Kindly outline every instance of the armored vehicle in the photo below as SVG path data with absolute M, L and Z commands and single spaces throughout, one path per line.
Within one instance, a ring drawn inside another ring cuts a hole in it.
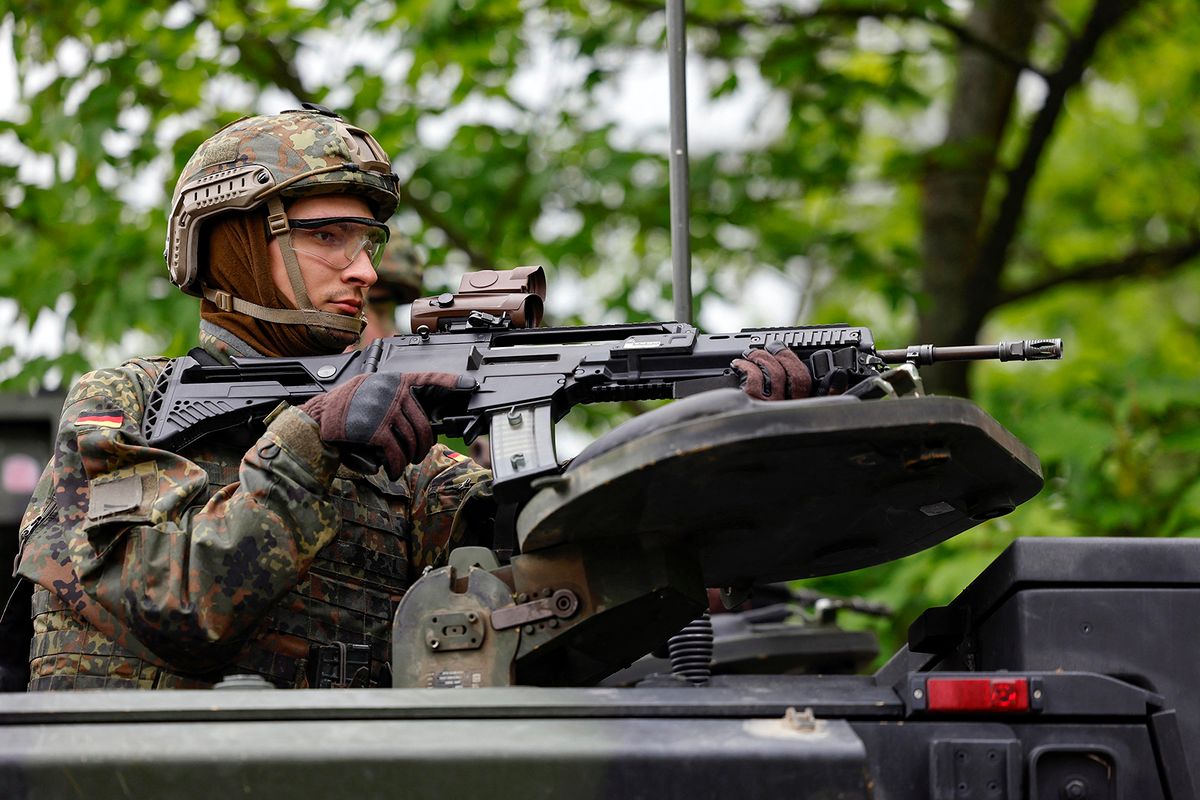
M 1191 689 L 1200 652 L 1200 541 L 1146 539 L 1018 539 L 950 605 L 926 611 L 910 629 L 908 643 L 874 674 L 779 674 L 709 669 L 712 640 L 693 620 L 707 603 L 705 587 L 722 587 L 731 605 L 757 585 L 878 564 L 937 543 L 1032 497 L 1042 485 L 1038 460 L 1024 445 L 968 400 L 918 395 L 865 400 L 852 396 L 759 404 L 730 389 L 670 404 L 605 434 L 554 478 L 536 485 L 515 522 L 516 553 L 503 565 L 493 552 L 465 548 L 414 584 L 397 609 L 392 667 L 397 688 L 278 691 L 261 681 L 230 679 L 211 691 L 6 694 L 0 704 L 0 789 L 5 797 L 399 796 L 640 797 L 783 796 L 861 798 L 1192 798 L 1200 756 L 1200 696 Z M 608 680 L 645 654 L 665 650 L 662 670 Z

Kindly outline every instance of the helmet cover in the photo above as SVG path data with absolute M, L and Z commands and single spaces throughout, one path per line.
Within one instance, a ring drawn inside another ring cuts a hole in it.
M 306 104 L 306 108 L 277 114 L 246 117 L 229 124 L 205 141 L 185 165 L 174 191 L 168 225 L 165 255 L 172 282 L 191 295 L 202 295 L 199 253 L 204 221 L 227 211 L 247 211 L 262 207 L 275 197 L 292 198 L 323 194 L 349 194 L 361 196 L 369 203 L 377 220 L 386 221 L 398 206 L 397 180 L 386 154 L 370 134 L 350 125 L 330 111 Z

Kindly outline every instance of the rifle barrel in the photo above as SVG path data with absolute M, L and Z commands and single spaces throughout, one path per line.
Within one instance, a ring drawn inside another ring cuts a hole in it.
M 880 350 L 877 354 L 886 363 L 912 363 L 918 365 L 926 365 L 939 362 L 985 360 L 1015 361 L 1053 360 L 1062 358 L 1062 339 L 1043 338 L 985 345 L 938 347 L 926 344 L 910 346 L 902 349 Z

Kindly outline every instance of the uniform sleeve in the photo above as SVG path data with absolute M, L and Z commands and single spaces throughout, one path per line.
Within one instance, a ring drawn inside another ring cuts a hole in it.
M 53 491 L 65 529 L 65 539 L 80 586 L 142 644 L 172 666 L 182 670 L 209 670 L 233 659 L 269 608 L 298 581 L 316 555 L 336 534 L 338 522 L 327 492 L 337 465 L 336 455 L 320 441 L 314 422 L 298 409 L 290 408 L 279 415 L 245 455 L 239 467 L 239 479 L 201 504 L 208 478 L 204 470 L 182 456 L 149 446 L 140 431 L 147 377 L 129 366 L 89 374 L 74 387 L 65 404 L 52 465 Z
M 412 513 L 413 539 L 410 562 L 414 581 L 428 567 L 438 567 L 445 564 L 450 551 L 460 545 L 490 541 L 490 526 L 494 511 L 492 496 L 492 477 L 490 471 L 464 456 L 438 443 L 423 462 L 409 467 L 405 476 L 413 501 Z

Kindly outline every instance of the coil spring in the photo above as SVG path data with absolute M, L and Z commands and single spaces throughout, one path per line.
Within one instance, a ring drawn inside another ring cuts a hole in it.
M 695 685 L 702 685 L 708 682 L 711 676 L 714 634 L 710 616 L 706 611 L 703 616 L 690 623 L 668 640 L 667 646 L 673 674 Z

